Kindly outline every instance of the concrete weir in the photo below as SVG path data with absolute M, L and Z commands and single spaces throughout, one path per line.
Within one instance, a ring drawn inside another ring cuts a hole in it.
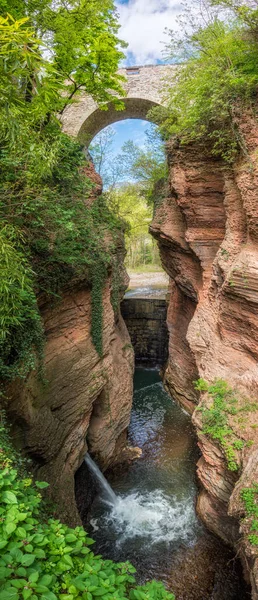
M 168 331 L 166 322 L 167 314 L 167 303 L 165 299 L 155 298 L 141 298 L 137 297 L 124 299 L 121 305 L 121 309 L 122 315 L 126 323 L 131 339 L 135 354 L 136 363 L 143 362 L 154 364 L 164 365 L 168 358 Z

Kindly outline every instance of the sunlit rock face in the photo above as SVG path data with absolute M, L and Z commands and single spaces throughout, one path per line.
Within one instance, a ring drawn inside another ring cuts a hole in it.
M 201 377 L 210 382 L 217 378 L 224 379 L 245 397 L 255 399 L 258 394 L 258 212 L 258 130 L 257 123 L 248 115 L 238 123 L 250 158 L 241 157 L 233 167 L 211 157 L 203 148 L 194 144 L 182 147 L 177 140 L 168 145 L 169 183 L 164 199 L 159 204 L 150 230 L 158 241 L 163 265 L 170 278 L 170 297 L 168 313 L 169 345 L 169 361 L 164 380 L 174 396 L 188 411 L 194 411 L 199 398 L 192 382 Z M 236 482 L 240 476 L 249 483 L 257 481 L 257 473 L 250 466 L 258 448 L 257 431 L 253 429 L 252 446 L 242 451 L 239 470 L 236 476 L 229 472 L 224 455 L 214 441 L 209 441 L 201 432 L 202 425 L 197 411 L 194 418 L 203 457 L 197 466 L 203 489 L 198 502 L 198 510 L 208 527 L 227 541 L 237 546 L 239 538 L 239 516 L 243 514 L 240 491 L 236 494 Z M 258 586 L 256 554 L 245 537 L 241 544 L 242 558 L 251 579 L 253 588 L 253 598 L 258 598 Z M 257 412 L 253 412 L 250 417 L 253 426 L 258 419 Z M 202 404 L 209 401 L 204 398 Z
M 114 461 L 126 445 L 126 430 L 129 423 L 132 403 L 134 358 L 129 336 L 123 320 L 120 316 L 115 320 L 110 300 L 110 287 L 108 282 L 103 293 L 104 317 L 103 337 L 104 341 L 104 355 L 101 359 L 92 344 L 91 335 L 91 310 L 90 291 L 86 289 L 72 290 L 63 296 L 61 303 L 53 307 L 45 306 L 42 311 L 45 323 L 46 339 L 45 359 L 47 384 L 42 388 L 32 374 L 24 389 L 14 395 L 10 403 L 10 409 L 15 422 L 22 425 L 23 445 L 36 464 L 37 478 L 47 480 L 51 485 L 49 489 L 52 498 L 58 505 L 58 513 L 68 522 L 73 524 L 78 523 L 78 516 L 74 498 L 74 476 L 88 449 L 97 459 L 99 464 L 104 468 Z
M 84 459 L 88 449 L 103 469 L 118 461 L 134 457 L 134 450 L 127 448 L 127 428 L 130 421 L 133 393 L 134 354 L 127 329 L 119 311 L 115 315 L 111 303 L 112 276 L 107 277 L 103 291 L 103 357 L 100 357 L 93 344 L 91 336 L 91 296 L 90 285 L 85 274 L 79 281 L 71 280 L 57 301 L 39 297 L 39 305 L 45 328 L 45 384 L 40 383 L 35 372 L 31 373 L 26 382 L 15 383 L 8 393 L 8 411 L 13 424 L 14 436 L 19 439 L 19 444 L 32 459 L 37 479 L 45 480 L 50 483 L 48 493 L 57 505 L 58 516 L 71 525 L 80 523 L 74 495 L 74 476 Z M 126 289 L 129 279 L 123 265 L 125 253 L 123 235 L 117 238 L 115 251 L 119 269 L 121 289 Z M 90 205 L 101 191 L 102 181 L 90 164 L 83 169 L 94 184 L 92 196 L 86 200 Z

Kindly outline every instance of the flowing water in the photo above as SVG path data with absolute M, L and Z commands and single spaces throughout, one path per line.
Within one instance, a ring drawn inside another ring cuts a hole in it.
M 196 443 L 193 433 L 190 417 L 182 411 L 164 390 L 157 369 L 136 369 L 134 403 L 129 433 L 129 444 L 143 448 L 143 457 L 132 464 L 126 472 L 112 478 L 112 486 L 117 498 L 111 502 L 104 489 L 93 505 L 90 517 L 90 522 L 93 529 L 98 551 L 117 560 L 130 560 L 134 563 L 136 552 L 138 568 L 144 573 L 146 569 L 152 572 L 159 562 L 161 570 L 171 553 L 182 545 L 192 545 L 199 534 L 201 527 L 196 518 L 195 511 L 196 483 L 195 484 Z
M 217 571 L 222 573 L 223 562 L 232 560 L 232 555 L 226 550 L 223 558 L 224 547 L 206 532 L 196 517 L 195 506 L 197 492 L 196 481 L 196 463 L 198 459 L 197 445 L 190 417 L 174 402 L 164 389 L 157 369 L 136 368 L 134 402 L 129 433 L 130 445 L 142 447 L 143 453 L 142 458 L 133 463 L 126 471 L 121 469 L 115 474 L 111 473 L 109 479 L 112 489 L 105 479 L 101 482 L 100 493 L 93 502 L 86 526 L 96 541 L 95 551 L 107 558 L 119 561 L 129 560 L 135 565 L 141 582 L 154 578 L 162 580 L 176 592 L 177 600 L 214 600 L 243 600 L 247 597 L 241 587 L 238 575 L 234 578 L 232 595 L 223 578 L 231 579 L 229 574 L 222 575 L 223 583 L 223 593 L 218 583 L 218 596 L 212 592 Z M 86 456 L 87 464 L 96 477 L 104 477 L 100 472 L 96 473 L 96 465 Z M 210 556 L 207 564 L 207 552 Z

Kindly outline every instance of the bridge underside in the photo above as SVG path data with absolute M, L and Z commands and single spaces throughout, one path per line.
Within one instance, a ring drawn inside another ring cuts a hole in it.
M 127 119 L 137 119 L 150 120 L 147 115 L 151 108 L 157 106 L 157 103 L 146 99 L 136 98 L 125 98 L 123 100 L 125 107 L 123 111 L 116 111 L 112 103 L 108 103 L 108 109 L 106 110 L 97 109 L 89 115 L 84 122 L 78 134 L 78 138 L 81 143 L 88 146 L 96 134 L 109 125 L 116 122 Z

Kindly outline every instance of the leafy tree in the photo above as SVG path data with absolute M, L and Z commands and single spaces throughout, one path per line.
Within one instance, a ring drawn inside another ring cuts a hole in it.
M 0 228 L 2 276 L 0 293 L 2 302 L 1 309 L 0 377 L 8 379 L 26 375 L 35 364 L 34 348 L 42 354 L 43 336 L 36 303 L 35 291 L 58 295 L 63 286 L 74 276 L 86 278 L 92 286 L 92 336 L 98 352 L 102 353 L 102 289 L 120 225 L 112 216 L 101 199 L 94 205 L 87 204 L 86 200 L 92 193 L 92 185 L 85 171 L 86 161 L 79 145 L 62 133 L 56 113 L 65 103 L 61 96 L 64 74 L 62 68 L 58 71 L 57 52 L 52 57 L 43 58 L 43 44 L 39 25 L 37 37 L 27 18 L 22 18 L 16 21 L 10 16 L 0 19 L 0 166 L 1 170 L 0 197 L 1 224 Z M 37 12 L 38 4 L 27 2 L 26 7 L 36 7 L 30 22 L 42 18 Z M 100 77 L 98 93 L 107 83 Z M 104 4 L 101 19 L 106 20 Z M 18 13 L 22 5 L 17 1 L 16 8 Z M 110 239 L 110 249 L 105 243 L 105 239 Z
M 150 141 L 143 149 L 130 140 L 123 145 L 121 154 L 117 159 L 121 165 L 122 169 L 129 174 L 132 180 L 138 182 L 142 194 L 150 205 L 155 202 L 155 186 L 160 180 L 164 180 L 167 174 L 167 169 L 163 147 L 163 145 L 154 146 Z
M 173 79 L 166 87 L 167 110 L 153 109 L 151 114 L 160 120 L 161 130 L 164 136 L 179 135 L 184 144 L 196 139 L 212 148 L 213 153 L 222 156 L 227 160 L 232 161 L 239 149 L 246 150 L 234 118 L 236 108 L 250 108 L 254 105 L 258 83 L 258 43 L 254 31 L 238 13 L 238 19 L 232 20 L 232 16 L 222 20 L 218 18 L 217 6 L 213 9 L 208 1 L 209 15 L 208 21 L 202 19 L 202 25 L 200 25 L 201 12 L 198 13 L 197 25 L 192 21 L 194 29 L 190 33 L 186 26 L 182 37 L 178 39 L 170 32 L 171 44 L 167 47 L 173 57 L 177 51 L 182 54 L 182 47 L 188 55 L 188 62 L 180 67 Z M 249 9 L 243 13 L 252 15 L 254 25 L 258 23 L 258 16 L 255 10 L 249 13 Z M 233 1 L 223 3 L 232 7 L 238 3 Z
M 114 189 L 116 185 L 120 183 L 124 176 L 124 172 L 119 162 L 113 155 L 113 151 L 115 134 L 115 130 L 110 126 L 99 133 L 89 147 L 89 152 L 94 163 L 95 168 L 102 178 L 104 190 L 110 190 Z
M 57 78 L 66 84 L 66 91 L 60 104 L 60 110 L 64 110 L 67 103 L 82 89 L 86 90 L 99 103 L 111 101 L 121 108 L 121 102 L 114 96 L 113 92 L 117 92 L 121 96 L 124 92 L 120 84 L 123 78 L 117 74 L 119 63 L 124 56 L 121 50 L 125 45 L 117 36 L 119 26 L 113 0 L 103 0 L 100 4 L 99 0 L 70 0 L 69 2 L 45 0 L 0 0 L 0 11 L 5 17 L 5 13 L 11 14 L 17 21 L 27 16 L 36 33 L 48 49 L 48 59 L 56 70 Z
M 153 209 L 147 202 L 145 197 L 138 183 L 123 183 L 107 193 L 108 204 L 114 214 L 115 214 L 126 223 L 125 236 L 126 246 L 127 252 L 126 265 L 129 269 L 147 264 L 159 264 L 160 260 L 156 242 L 149 236 L 149 227 L 151 223 L 153 215 Z
M 106 190 L 112 190 L 116 187 L 120 187 L 123 184 L 136 182 L 141 189 L 141 193 L 151 205 L 154 200 L 154 190 L 157 183 L 166 177 L 167 171 L 163 141 L 156 127 L 156 125 L 146 131 L 146 142 L 142 148 L 131 140 L 129 140 L 123 144 L 121 152 L 114 158 L 114 140 L 115 132 L 112 127 L 107 128 L 97 135 L 89 149 L 96 168 L 103 179 Z

